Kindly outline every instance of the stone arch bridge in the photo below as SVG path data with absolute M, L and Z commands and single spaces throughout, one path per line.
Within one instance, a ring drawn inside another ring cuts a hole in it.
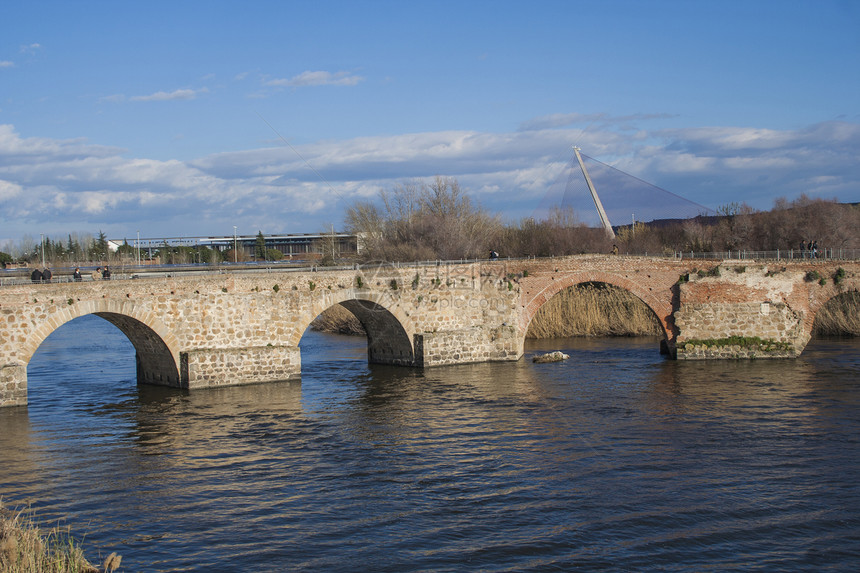
M 368 333 L 369 362 L 422 367 L 474 362 L 517 360 L 522 356 L 528 325 L 542 305 L 561 290 L 584 282 L 602 282 L 625 289 L 643 301 L 654 313 L 664 331 L 662 350 L 680 359 L 756 356 L 797 356 L 809 341 L 816 312 L 832 297 L 860 288 L 860 263 L 807 261 L 712 261 L 616 256 L 585 255 L 559 258 L 363 267 L 345 270 L 180 273 L 170 276 L 78 283 L 9 285 L 0 287 L 0 407 L 27 403 L 27 365 L 43 340 L 59 326 L 82 315 L 95 314 L 113 323 L 129 338 L 136 350 L 138 382 L 191 389 L 297 378 L 301 373 L 299 341 L 313 318 L 337 303 L 354 312 Z M 706 343 L 732 336 L 757 337 L 777 344 L 765 348 L 727 348 Z

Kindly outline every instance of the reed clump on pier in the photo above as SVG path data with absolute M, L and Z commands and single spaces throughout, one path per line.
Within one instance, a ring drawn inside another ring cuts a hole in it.
M 534 317 L 526 334 L 527 338 L 550 338 L 584 336 L 647 336 L 660 335 L 662 330 L 657 318 L 647 305 L 637 297 L 623 289 L 603 283 L 583 283 L 561 291 L 544 304 Z
M 93 573 L 114 571 L 121 564 L 121 556 L 111 553 L 105 560 L 101 568 L 91 563 L 85 558 L 83 550 L 78 542 L 72 537 L 70 529 L 56 526 L 47 531 L 43 530 L 34 522 L 32 509 L 13 510 L 4 506 L 0 499 L 0 573 Z

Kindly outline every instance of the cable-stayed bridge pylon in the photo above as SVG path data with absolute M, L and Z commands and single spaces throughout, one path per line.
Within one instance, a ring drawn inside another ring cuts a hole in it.
M 716 215 L 714 210 L 659 187 L 586 155 L 574 147 L 572 157 L 560 175 L 552 184 L 534 215 L 535 219 L 546 219 L 554 208 L 573 212 L 578 222 L 590 226 L 607 228 L 625 226 L 635 222 L 649 222 L 661 220 L 674 220 Z

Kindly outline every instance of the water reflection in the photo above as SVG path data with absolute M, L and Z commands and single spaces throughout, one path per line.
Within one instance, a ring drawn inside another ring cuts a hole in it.
M 526 358 L 516 363 L 479 364 L 417 370 L 367 364 L 364 340 L 308 333 L 302 341 L 303 381 L 185 392 L 161 387 L 134 386 L 134 363 L 119 340 L 113 351 L 86 352 L 90 339 L 108 342 L 101 331 L 83 338 L 79 330 L 61 344 L 49 339 L 31 363 L 31 407 L 0 410 L 0 447 L 4 460 L 0 490 L 13 503 L 32 499 L 47 518 L 67 517 L 93 551 L 120 551 L 128 570 L 405 570 L 730 569 L 750 565 L 772 569 L 838 567 L 860 557 L 860 488 L 856 480 L 860 427 L 857 417 L 860 354 L 855 341 L 821 341 L 794 361 L 716 362 L 671 362 L 658 355 L 656 339 L 567 339 L 529 343 Z M 530 354 L 557 349 L 573 355 L 568 362 L 536 365 Z

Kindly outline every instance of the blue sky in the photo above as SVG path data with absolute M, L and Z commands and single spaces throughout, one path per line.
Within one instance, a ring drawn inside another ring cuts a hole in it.
M 221 235 L 293 232 L 314 232 L 342 225 L 344 209 L 356 199 L 374 199 L 379 189 L 440 176 L 455 177 L 474 201 L 508 221 L 532 215 L 564 171 L 576 144 L 585 154 L 711 209 L 734 201 L 769 210 L 775 198 L 809 196 L 860 202 L 860 2 L 852 0 L 598 1 L 315 2 L 267 1 L 76 2 L 7 0 L 0 4 L 0 248 L 23 237 L 104 231 L 109 237 Z

